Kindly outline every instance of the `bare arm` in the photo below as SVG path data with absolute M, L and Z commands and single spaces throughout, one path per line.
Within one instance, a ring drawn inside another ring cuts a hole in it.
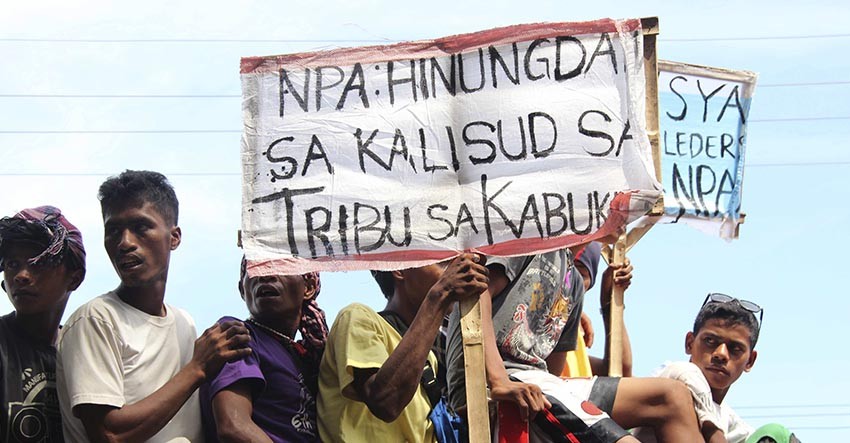
M 192 360 L 164 385 L 147 397 L 135 403 L 118 408 L 106 405 L 86 404 L 77 405 L 72 411 L 82 422 L 88 436 L 93 442 L 141 442 L 149 439 L 163 428 L 174 416 L 205 379 L 215 375 L 227 361 L 232 361 L 248 355 L 251 351 L 247 346 L 249 339 L 247 330 L 239 321 L 213 325 L 196 341 Z
M 727 440 L 724 434 L 717 426 L 710 422 L 705 422 L 701 427 L 701 432 L 704 438 L 706 443 L 727 443 Z
M 604 359 L 595 358 L 591 357 L 591 363 L 592 373 L 596 375 L 607 375 L 609 370 L 610 352 L 610 311 L 611 295 L 615 285 L 622 286 L 624 291 L 629 287 L 632 276 L 633 268 L 627 258 L 626 263 L 620 268 L 609 266 L 605 271 L 602 276 L 600 292 L 600 306 L 601 306 L 606 338 Z M 622 330 L 622 362 L 623 366 L 622 371 L 624 377 L 632 377 L 632 350 L 629 337 L 625 323 Z
M 490 270 L 490 282 L 488 290 L 481 294 L 480 305 L 482 321 L 481 328 L 484 342 L 485 364 L 487 378 L 491 391 L 491 397 L 495 400 L 504 400 L 517 403 L 524 420 L 533 417 L 536 413 L 552 406 L 537 385 L 515 382 L 509 379 L 496 343 L 495 332 L 492 320 L 492 297 L 500 293 L 509 283 L 502 266 L 492 266 Z
M 268 436 L 252 419 L 253 403 L 249 384 L 243 380 L 236 383 L 218 392 L 212 399 L 212 406 L 218 437 L 221 443 L 248 443 L 252 442 L 265 443 L 273 442 Z
M 420 385 L 421 375 L 429 353 L 444 316 L 460 298 L 477 296 L 486 289 L 488 284 L 487 269 L 483 264 L 483 258 L 475 254 L 463 254 L 452 261 L 439 280 L 430 290 L 420 306 L 412 323 L 399 344 L 379 369 L 355 369 L 353 386 L 359 397 L 376 417 L 387 422 L 395 421 L 414 396 Z

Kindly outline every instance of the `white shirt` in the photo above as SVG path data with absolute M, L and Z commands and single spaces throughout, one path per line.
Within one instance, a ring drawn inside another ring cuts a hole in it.
M 712 396 L 711 389 L 701 370 L 695 364 L 688 362 L 668 362 L 656 371 L 653 376 L 678 380 L 683 382 L 691 391 L 700 426 L 707 422 L 713 423 L 717 428 L 724 432 L 726 438 L 729 443 L 743 443 L 755 430 L 741 419 L 728 405 L 715 403 Z M 652 443 L 656 441 L 653 429 L 646 427 L 636 429 L 634 433 L 641 442 Z
M 112 291 L 88 302 L 73 313 L 61 330 L 57 363 L 57 381 L 65 440 L 69 442 L 88 442 L 82 422 L 73 415 L 72 408 L 83 403 L 119 407 L 138 402 L 153 393 L 176 375 L 179 370 L 189 362 L 193 354 L 196 331 L 193 320 L 185 311 L 166 305 L 165 317 L 152 316 L 125 303 Z M 198 395 L 196 391 L 166 426 L 151 438 L 149 442 L 203 442 Z

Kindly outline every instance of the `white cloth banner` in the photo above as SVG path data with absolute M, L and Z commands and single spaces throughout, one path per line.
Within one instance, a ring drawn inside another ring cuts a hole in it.
M 251 274 L 296 273 L 318 270 L 395 269 L 444 260 L 468 249 L 494 255 L 518 255 L 564 247 L 614 232 L 628 221 L 648 211 L 658 195 L 649 142 L 645 132 L 645 87 L 640 20 L 604 20 L 592 22 L 521 25 L 427 41 L 289 55 L 243 58 L 241 68 L 244 129 L 242 148 L 243 180 L 242 240 Z

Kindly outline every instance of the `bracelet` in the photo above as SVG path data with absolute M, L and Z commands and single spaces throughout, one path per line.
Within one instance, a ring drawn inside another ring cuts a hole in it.
M 604 316 L 607 314 L 605 313 L 610 313 L 611 304 L 609 302 L 609 304 L 601 306 L 600 309 L 600 314 Z M 623 305 L 623 310 L 625 310 L 625 305 Z

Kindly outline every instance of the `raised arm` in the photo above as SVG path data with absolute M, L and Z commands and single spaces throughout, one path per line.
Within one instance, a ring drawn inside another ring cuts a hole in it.
M 488 284 L 487 269 L 483 263 L 483 258 L 475 254 L 462 254 L 451 262 L 435 285 L 430 289 L 422 302 L 412 323 L 400 342 L 380 368 L 354 369 L 353 386 L 358 396 L 375 416 L 384 421 L 391 422 L 397 418 L 412 399 L 420 385 L 422 372 L 444 316 L 451 310 L 453 303 L 465 297 L 477 296 L 486 289 Z
M 94 442 L 141 442 L 149 439 L 162 429 L 174 416 L 205 379 L 214 376 L 226 362 L 245 357 L 252 351 L 246 347 L 249 340 L 248 330 L 239 322 L 228 322 L 210 327 L 195 342 L 193 357 L 171 380 L 147 397 L 135 403 L 117 407 L 85 403 L 77 405 L 72 412 L 82 421 L 89 439 Z
M 615 285 L 623 287 L 624 292 L 630 286 L 633 270 L 631 262 L 627 259 L 621 267 L 610 266 L 603 272 L 600 291 L 600 304 L 604 323 L 606 340 L 604 358 L 591 357 L 591 368 L 594 375 L 607 375 L 609 370 L 610 352 L 610 308 L 612 292 Z M 622 372 L 624 377 L 632 377 L 632 351 L 629 337 L 625 323 L 622 330 Z

